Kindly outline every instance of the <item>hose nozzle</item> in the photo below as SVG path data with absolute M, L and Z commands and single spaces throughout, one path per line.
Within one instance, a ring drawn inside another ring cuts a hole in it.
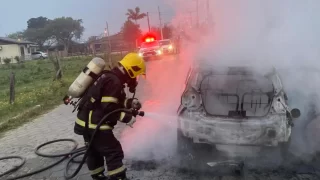
M 139 114 L 138 115 L 142 117 L 146 114 L 145 113 L 144 111 L 139 111 Z
M 145 112 L 144 111 L 140 111 L 138 110 L 132 109 L 132 115 L 134 116 L 138 116 L 136 115 L 141 116 L 143 117 L 145 114 Z

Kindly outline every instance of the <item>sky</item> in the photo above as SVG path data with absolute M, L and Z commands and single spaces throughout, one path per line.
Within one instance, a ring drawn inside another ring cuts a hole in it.
M 151 26 L 155 26 L 159 25 L 158 5 L 160 8 L 161 16 L 163 20 L 163 23 L 169 23 L 174 15 L 174 10 L 166 1 L 162 0 L 95 0 L 91 1 L 87 0 L 34 0 L 30 1 L 16 0 L 0 0 L 2 7 L 0 13 L 7 16 L 0 21 L 0 37 L 6 36 L 8 34 L 25 29 L 27 26 L 28 19 L 41 16 L 53 19 L 57 17 L 68 16 L 77 19 L 82 19 L 85 30 L 82 39 L 86 40 L 90 36 L 102 34 L 106 26 L 106 21 L 108 22 L 109 26 L 110 35 L 118 32 L 126 19 L 126 15 L 127 9 L 139 6 L 142 12 L 150 12 L 150 22 Z M 139 21 L 142 30 L 147 30 L 147 20 L 146 18 Z M 9 8 L 2 8 L 7 6 Z

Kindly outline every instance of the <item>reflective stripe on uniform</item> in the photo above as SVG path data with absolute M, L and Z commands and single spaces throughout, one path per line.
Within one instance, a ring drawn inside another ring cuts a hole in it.
M 121 112 L 119 121 L 123 121 L 123 120 L 125 116 L 125 112 Z
M 103 165 L 102 167 L 100 167 L 94 170 L 90 171 L 91 175 L 99 174 L 100 173 L 104 171 L 105 169 Z
M 91 129 L 96 129 L 97 127 L 97 125 L 96 124 L 92 124 L 91 119 L 93 111 L 91 110 L 89 113 L 88 128 Z M 107 125 L 101 125 L 100 128 L 100 130 L 112 130 L 113 128 L 111 126 Z M 83 127 L 85 127 L 85 121 L 78 119 L 76 121 L 77 124 Z
M 108 171 L 108 175 L 111 176 L 115 174 L 117 174 L 124 171 L 126 169 L 124 165 L 122 166 L 121 167 L 111 171 Z
M 114 103 L 118 103 L 118 99 L 114 97 L 107 96 L 103 96 L 101 99 L 101 102 L 109 102 L 110 104 L 110 102 Z
M 100 128 L 100 130 L 112 130 L 113 128 L 107 125 L 101 125 Z M 85 121 L 83 121 L 79 119 L 77 119 L 76 122 L 77 124 L 83 127 L 85 127 Z M 89 129 L 96 129 L 97 125 L 95 124 L 88 124 Z

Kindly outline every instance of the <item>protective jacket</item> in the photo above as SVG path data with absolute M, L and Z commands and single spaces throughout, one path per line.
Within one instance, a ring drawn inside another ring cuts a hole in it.
M 88 130 L 93 131 L 96 127 L 96 126 L 104 116 L 110 112 L 120 108 L 131 108 L 132 99 L 127 99 L 124 90 L 127 77 L 117 68 L 115 68 L 110 71 L 103 71 L 101 75 L 88 90 L 86 94 L 80 103 L 76 121 L 74 129 L 75 133 L 79 135 L 84 135 L 85 131 L 85 126 L 87 120 L 88 122 Z M 102 125 L 99 130 L 112 130 L 119 120 L 124 123 L 128 123 L 132 119 L 132 115 L 123 112 L 119 112 L 112 115 L 107 119 L 107 123 Z

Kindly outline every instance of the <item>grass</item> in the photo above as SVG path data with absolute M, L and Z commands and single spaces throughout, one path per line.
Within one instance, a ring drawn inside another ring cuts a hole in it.
M 0 66 L 0 122 L 0 134 L 17 127 L 25 123 L 63 103 L 62 100 L 66 94 L 69 86 L 93 57 L 77 57 L 75 58 L 66 58 L 61 60 L 63 78 L 59 81 L 53 81 L 55 75 L 54 64 L 49 60 L 44 60 L 28 61 L 22 64 L 13 64 Z M 15 73 L 15 100 L 14 104 L 9 104 L 10 94 L 10 79 L 9 77 L 11 72 Z M 115 62 L 122 58 L 118 55 L 114 55 L 112 58 L 112 64 L 115 65 Z M 40 105 L 40 107 L 34 110 L 29 110 L 38 105 Z

